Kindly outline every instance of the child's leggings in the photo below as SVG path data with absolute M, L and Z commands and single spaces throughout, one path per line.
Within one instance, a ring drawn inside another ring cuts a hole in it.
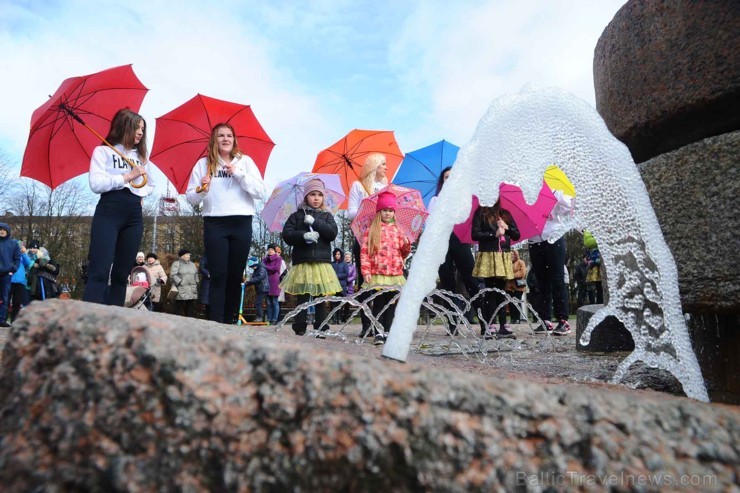
M 493 321 L 491 319 L 496 308 L 499 305 L 505 300 L 505 295 L 496 291 L 485 293 L 484 317 L 487 323 L 493 325 Z M 502 278 L 484 278 L 485 288 L 497 288 L 504 292 L 506 280 Z M 498 321 L 501 328 L 506 324 L 506 307 L 504 306 L 498 311 Z
M 389 332 L 393 321 L 396 307 L 396 303 L 391 305 L 390 303 L 392 299 L 397 293 L 397 291 L 390 291 L 381 294 L 374 298 L 372 310 L 373 315 L 380 323 L 386 333 Z M 386 308 L 384 312 L 378 318 L 378 314 L 385 308 Z

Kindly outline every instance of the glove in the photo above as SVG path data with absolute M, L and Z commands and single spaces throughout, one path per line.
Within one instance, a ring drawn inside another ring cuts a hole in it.
M 318 241 L 319 237 L 319 233 L 314 231 L 310 232 L 308 232 L 303 235 L 305 241 L 310 244 L 311 243 L 315 243 Z
M 304 218 L 304 223 L 309 226 L 313 224 L 315 220 L 313 216 L 306 214 Z

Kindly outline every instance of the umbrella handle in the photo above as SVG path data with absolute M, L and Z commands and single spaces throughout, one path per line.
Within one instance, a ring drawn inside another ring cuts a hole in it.
M 196 193 L 208 192 L 209 186 L 209 184 L 205 184 L 201 186 L 197 186 L 195 190 L 196 190 Z
M 93 132 L 96 136 L 100 138 L 102 142 L 115 152 L 130 166 L 133 171 L 138 165 L 122 153 L 112 145 L 104 138 L 94 130 L 85 124 L 82 124 L 86 127 Z M 147 181 L 148 182 L 146 173 L 141 175 L 142 179 L 142 182 L 137 184 L 130 182 L 130 185 L 132 188 L 139 189 L 147 185 Z
M 81 117 L 65 104 L 61 104 L 60 107 L 62 109 L 73 118 L 94 134 L 97 137 L 106 145 L 119 155 L 131 168 L 133 170 L 137 165 L 127 157 L 124 155 L 96 131 L 82 120 Z M 140 176 L 144 179 L 141 183 L 137 184 L 130 182 L 130 186 L 136 189 L 139 189 L 143 187 L 147 184 L 147 179 L 146 172 Z

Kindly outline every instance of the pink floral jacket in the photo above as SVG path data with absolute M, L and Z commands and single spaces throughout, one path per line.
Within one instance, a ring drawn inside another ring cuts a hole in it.
M 368 244 L 369 230 L 363 236 L 361 251 L 361 264 L 363 277 L 367 275 L 377 275 L 392 276 L 403 275 L 404 259 L 410 252 L 411 246 L 409 242 L 401 231 L 395 224 L 381 223 L 381 238 L 379 250 L 371 257 L 368 252 Z

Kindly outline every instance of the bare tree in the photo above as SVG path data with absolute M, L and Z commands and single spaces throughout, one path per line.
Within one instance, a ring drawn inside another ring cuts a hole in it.
M 17 183 L 17 179 L 13 177 L 17 173 L 9 158 L 4 153 L 0 153 L 0 203 L 7 204 L 10 194 Z M 0 211 L 1 213 L 6 211 Z
M 36 239 L 49 250 L 50 254 L 61 265 L 60 283 L 74 293 L 80 288 L 79 277 L 79 267 L 87 257 L 89 246 L 89 233 L 91 221 L 89 214 L 94 198 L 87 188 L 76 182 L 67 182 L 52 190 L 48 187 L 34 180 L 22 178 L 18 180 L 12 189 L 8 203 L 13 214 L 8 220 L 12 227 L 14 237 L 26 240 Z

